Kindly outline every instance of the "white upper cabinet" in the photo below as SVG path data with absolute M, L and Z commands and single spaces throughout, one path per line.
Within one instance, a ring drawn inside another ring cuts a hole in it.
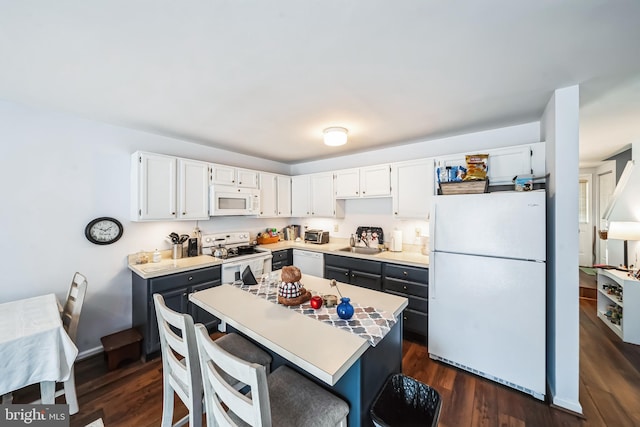
M 391 195 L 391 191 L 390 176 L 391 176 L 390 165 L 386 164 L 359 168 L 340 170 L 335 172 L 335 197 L 339 199 L 348 198 L 377 197 L 385 197 Z
M 232 186 L 247 188 L 258 188 L 259 175 L 258 171 L 233 167 L 219 164 L 212 164 L 211 183 Z
M 335 200 L 333 188 L 333 173 L 312 174 L 310 178 L 311 191 L 310 189 L 311 199 L 311 215 L 319 217 L 331 217 L 335 216 Z
M 432 198 L 434 194 L 434 159 L 421 159 L 423 160 L 395 163 L 391 165 L 391 180 L 392 194 L 393 214 L 394 218 L 412 218 L 425 220 L 429 218 L 430 207 Z
M 140 152 L 135 152 L 131 158 L 131 176 L 132 180 L 131 217 L 132 221 L 183 219 L 208 219 L 208 167 L 207 163 L 175 158 L 171 156 Z
M 291 178 L 288 176 L 272 174 L 273 173 L 259 172 L 260 182 L 261 204 L 260 217 L 279 217 L 277 216 L 287 217 L 291 216 Z
M 277 202 L 278 216 L 290 217 L 292 208 L 291 181 L 291 177 L 281 175 L 277 175 L 276 179 L 277 189 Z
M 487 168 L 490 185 L 512 185 L 514 176 L 521 175 L 533 174 L 541 177 L 545 175 L 544 170 L 534 170 L 533 160 L 534 150 L 543 143 L 531 144 L 500 148 L 496 149 L 471 151 L 467 154 L 489 154 Z M 436 165 L 440 167 L 453 166 L 466 166 L 465 154 L 454 154 L 436 158 Z
M 333 172 L 293 176 L 291 182 L 292 189 L 291 193 L 292 207 L 292 211 L 291 216 L 297 217 L 299 216 L 303 217 L 307 216 L 312 217 L 344 217 L 344 204 L 336 201 L 333 185 Z
M 336 198 L 353 198 L 360 197 L 360 169 L 356 168 L 352 169 L 340 170 L 335 172 L 335 194 Z
M 209 165 L 204 162 L 185 159 L 178 159 L 178 173 L 177 186 L 178 204 L 177 217 L 180 219 L 209 219 L 209 214 L 208 210 L 209 206 L 208 200 L 209 194 Z
M 362 197 L 383 197 L 391 195 L 391 170 L 390 165 L 386 164 L 360 168 L 360 192 Z
M 243 169 L 237 168 L 237 177 L 238 187 L 249 188 L 253 188 L 257 189 L 259 187 L 258 185 L 259 173 L 254 170 Z
M 491 150 L 488 161 L 488 169 L 490 185 L 501 184 L 513 184 L 513 178 L 518 175 L 533 174 L 532 161 L 532 151 L 529 145 L 528 145 Z
M 311 215 L 310 181 L 310 176 L 308 175 L 291 176 L 291 185 L 292 217 L 303 217 Z

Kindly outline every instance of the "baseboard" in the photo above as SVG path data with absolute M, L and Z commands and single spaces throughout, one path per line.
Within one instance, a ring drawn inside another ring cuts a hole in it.
M 558 398 L 554 396 L 550 405 L 553 408 L 569 413 L 578 417 L 585 418 L 583 414 L 582 406 L 580 405 L 579 401 L 570 401 L 563 399 Z
M 94 348 L 85 350 L 79 353 L 77 357 L 77 360 L 82 360 L 96 355 L 103 352 L 104 350 L 102 346 L 101 345 Z

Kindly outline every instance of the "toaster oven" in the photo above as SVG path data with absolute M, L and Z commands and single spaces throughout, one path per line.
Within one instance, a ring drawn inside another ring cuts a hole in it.
M 324 244 L 329 242 L 329 232 L 325 231 L 312 229 L 313 230 L 306 230 L 304 234 L 304 241 L 310 243 L 320 244 Z

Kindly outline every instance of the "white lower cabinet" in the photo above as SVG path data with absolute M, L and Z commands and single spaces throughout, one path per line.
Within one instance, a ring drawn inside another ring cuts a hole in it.
M 135 152 L 131 158 L 131 176 L 132 180 L 131 197 L 131 220 L 136 221 L 180 219 L 208 219 L 208 188 L 209 172 L 207 163 L 185 159 L 181 159 L 170 156 L 141 152 Z
M 597 278 L 597 316 L 617 335 L 625 342 L 640 345 L 640 281 L 628 276 L 626 272 L 611 270 L 598 269 Z
M 287 217 L 291 216 L 291 178 L 288 176 L 262 172 L 260 174 L 260 186 L 261 202 L 260 217 Z
M 429 217 L 431 202 L 435 190 L 434 181 L 434 159 L 423 159 L 421 160 L 395 163 L 391 165 L 391 181 L 393 213 L 394 218 L 410 218 L 427 220 Z

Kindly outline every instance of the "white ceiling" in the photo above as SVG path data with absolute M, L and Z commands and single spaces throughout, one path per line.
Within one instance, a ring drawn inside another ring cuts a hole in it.
M 408 0 L 398 1 L 366 0 L 186 0 L 182 1 L 82 0 L 0 0 L 0 99 L 77 114 L 92 119 L 174 137 L 288 163 L 336 156 L 373 148 L 539 120 L 554 89 L 576 84 L 581 85 L 581 165 L 587 166 L 616 153 L 640 138 L 640 2 L 636 0 Z M 342 125 L 350 130 L 350 142 L 339 149 L 321 144 L 323 128 Z

